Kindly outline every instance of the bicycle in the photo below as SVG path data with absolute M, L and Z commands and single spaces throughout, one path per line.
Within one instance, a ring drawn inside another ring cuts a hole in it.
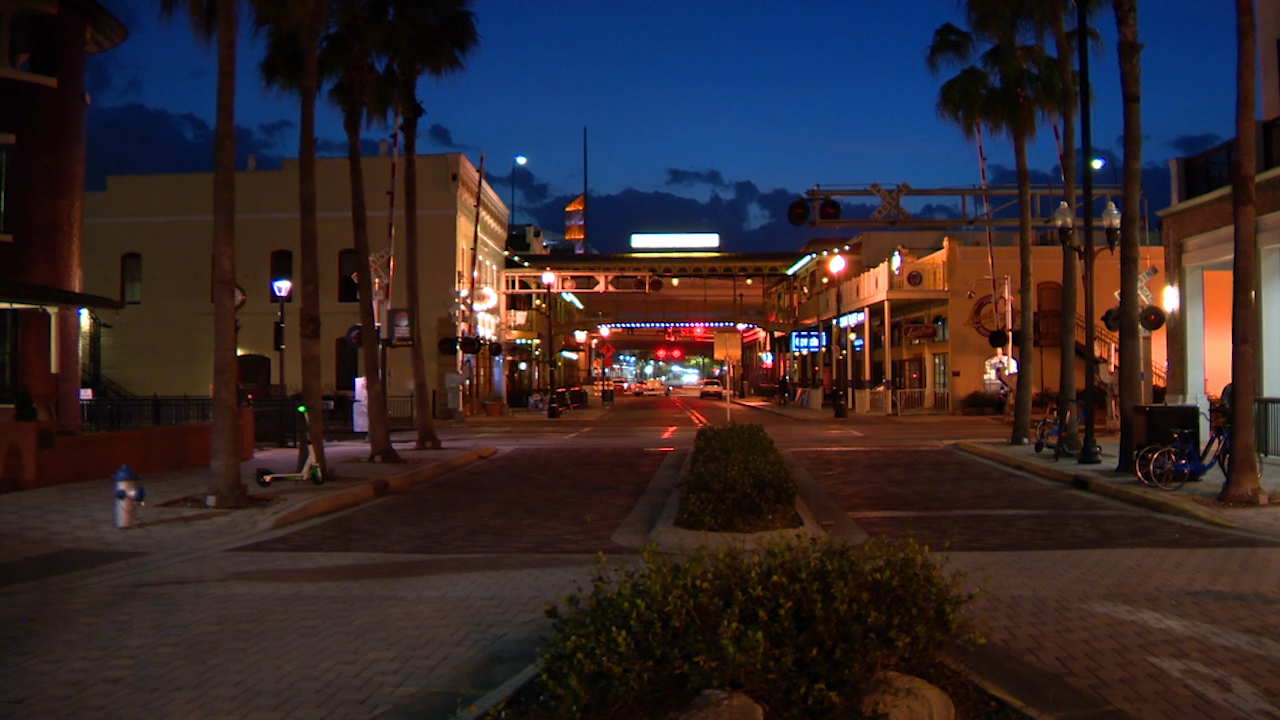
M 1052 405 L 1048 410 L 1044 418 L 1037 422 L 1035 429 L 1035 436 L 1034 451 L 1038 453 L 1047 448 L 1054 449 L 1055 459 L 1065 453 L 1070 454 L 1066 448 L 1059 448 L 1060 430 L 1057 405 Z M 1067 414 L 1068 423 L 1074 422 L 1079 430 L 1082 413 L 1082 401 L 1074 400 Z
M 1231 459 L 1230 455 L 1231 435 L 1230 425 L 1211 423 L 1211 432 L 1202 450 L 1194 446 L 1194 429 L 1172 430 L 1173 442 L 1149 455 L 1149 465 L 1145 468 L 1151 484 L 1169 491 L 1180 489 L 1187 481 L 1200 481 L 1208 471 L 1216 465 L 1221 469 L 1224 478 L 1229 476 Z M 1147 480 L 1143 475 L 1143 455 L 1151 448 L 1146 448 L 1140 454 L 1137 464 L 1140 479 Z M 1257 453 L 1257 477 L 1261 477 L 1263 453 Z

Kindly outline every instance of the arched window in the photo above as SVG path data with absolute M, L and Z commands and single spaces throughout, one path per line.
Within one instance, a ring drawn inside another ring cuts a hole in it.
M 351 303 L 358 301 L 358 284 L 354 276 L 357 271 L 357 254 L 355 250 L 349 248 L 338 251 L 338 271 L 337 288 L 338 302 Z
M 1010 390 L 1015 382 L 1018 371 L 1018 360 L 998 354 L 989 358 L 984 362 L 983 391 L 990 393 L 1003 394 L 1006 390 Z
M 285 279 L 293 281 L 293 256 L 290 250 L 274 250 L 270 256 L 269 284 L 267 290 L 267 297 L 279 302 L 271 285 L 277 280 Z M 285 297 L 287 303 L 292 301 L 292 290 Z
M 121 256 L 120 265 L 120 300 L 126 304 L 142 304 L 142 256 L 138 253 L 126 253 Z

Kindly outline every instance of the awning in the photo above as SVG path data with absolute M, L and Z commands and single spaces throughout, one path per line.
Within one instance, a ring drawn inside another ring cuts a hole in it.
M 16 281 L 0 279 L 0 305 L 23 305 L 36 307 L 49 306 L 85 307 L 107 309 L 120 309 L 124 307 L 124 303 L 114 299 L 64 290 L 47 286 L 24 283 Z

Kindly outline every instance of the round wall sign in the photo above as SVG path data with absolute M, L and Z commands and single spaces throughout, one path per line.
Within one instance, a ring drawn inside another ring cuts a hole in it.
M 907 284 L 913 287 L 917 287 L 921 285 L 923 281 L 923 276 L 921 272 L 917 270 L 913 270 L 907 274 Z

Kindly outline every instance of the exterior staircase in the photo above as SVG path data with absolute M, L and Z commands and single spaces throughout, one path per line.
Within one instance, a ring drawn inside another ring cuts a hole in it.
M 1116 359 L 1114 349 L 1118 348 L 1119 342 L 1118 334 L 1109 330 L 1100 323 L 1095 323 L 1094 328 L 1095 347 L 1100 345 L 1104 347 L 1104 352 L 1095 352 L 1094 357 L 1103 357 L 1114 363 Z M 1083 338 L 1086 328 L 1084 316 L 1077 314 L 1076 319 L 1076 353 L 1081 357 L 1087 357 L 1088 350 L 1080 338 Z M 1164 368 L 1159 367 L 1153 362 L 1149 370 L 1153 385 L 1167 387 L 1167 374 Z

